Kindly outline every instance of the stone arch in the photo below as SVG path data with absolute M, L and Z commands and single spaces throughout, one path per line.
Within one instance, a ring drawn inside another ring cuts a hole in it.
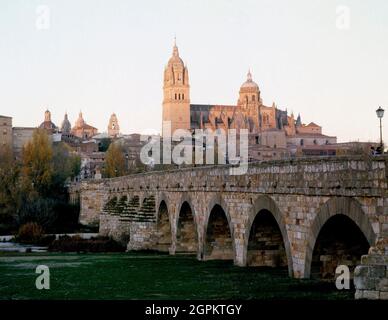
M 219 206 L 223 211 L 226 218 L 229 229 L 230 234 L 232 241 L 233 259 L 235 263 L 236 261 L 235 236 L 234 233 L 234 226 L 231 220 L 227 204 L 221 196 L 220 194 L 216 194 L 216 195 L 212 197 L 207 206 L 202 234 L 203 244 L 201 250 L 202 250 L 201 255 L 201 259 L 206 259 L 205 255 L 206 255 L 207 234 L 211 213 L 215 206 Z
M 207 218 L 205 225 L 205 230 L 203 250 L 203 257 L 205 260 L 212 259 L 235 260 L 235 254 L 234 235 L 232 227 L 231 220 L 229 215 L 222 205 L 217 203 L 212 206 Z
M 155 247 L 156 250 L 164 252 L 169 252 L 172 244 L 172 234 L 170 218 L 168 206 L 166 200 L 162 199 L 159 204 L 156 218 Z
M 162 203 L 164 202 L 166 205 L 168 212 L 168 217 L 170 221 L 170 225 L 172 229 L 173 226 L 173 222 L 172 224 L 173 219 L 174 207 L 172 206 L 172 202 L 170 198 L 168 197 L 163 193 L 160 194 L 158 194 L 156 198 L 157 208 L 158 211 L 159 210 Z M 156 212 L 156 223 L 158 220 L 158 216 L 159 212 L 157 211 Z
M 251 235 L 252 227 L 256 219 L 260 214 L 265 213 L 272 217 L 276 222 L 277 227 L 280 232 L 284 247 L 287 263 L 289 276 L 293 276 L 293 263 L 290 243 L 287 230 L 285 224 L 283 216 L 276 203 L 271 197 L 264 195 L 258 197 L 254 202 L 250 211 L 249 215 L 246 230 L 246 234 L 244 248 L 244 261 L 247 262 L 248 251 L 249 241 Z
M 307 243 L 305 259 L 304 274 L 304 278 L 309 278 L 311 274 L 311 266 L 314 248 L 320 232 L 329 219 L 337 215 L 344 215 L 354 222 L 364 235 L 370 246 L 371 246 L 375 243 L 376 235 L 368 218 L 358 201 L 353 198 L 347 197 L 332 197 L 321 206 L 310 227 L 307 239 Z
M 184 196 L 181 200 L 180 204 L 176 213 L 176 237 L 175 252 L 180 253 L 196 253 L 198 250 L 198 235 L 196 217 L 194 210 L 191 204 L 192 203 L 189 197 Z

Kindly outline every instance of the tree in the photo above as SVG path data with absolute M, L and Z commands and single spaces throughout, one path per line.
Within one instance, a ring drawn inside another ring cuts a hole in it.
M 78 155 L 74 154 L 70 146 L 63 142 L 54 145 L 53 150 L 53 186 L 56 191 L 62 192 L 65 185 L 68 179 L 72 179 L 79 175 L 81 166 L 81 160 Z
M 0 152 L 0 217 L 0 224 L 9 224 L 12 219 L 13 215 L 15 214 L 18 203 L 20 191 L 19 193 L 18 188 L 19 168 L 13 158 L 12 150 L 9 148 L 3 148 Z
M 42 129 L 38 129 L 34 131 L 32 139 L 24 146 L 22 154 L 22 170 L 21 168 L 22 184 L 25 192 L 30 194 L 34 193 L 38 196 L 45 196 L 50 192 L 53 176 L 53 150 L 46 131 Z
M 108 178 L 116 177 L 125 175 L 127 170 L 126 169 L 126 162 L 124 153 L 121 146 L 116 143 L 112 143 L 109 147 L 109 148 L 106 154 L 105 163 L 104 176 Z
M 31 141 L 26 144 L 23 150 L 21 163 L 14 161 L 12 151 L 1 148 L 0 154 L 0 232 L 8 232 L 17 225 L 21 225 L 30 222 L 35 222 L 49 230 L 56 228 L 60 231 L 65 225 L 72 229 L 78 222 L 79 208 L 68 203 L 68 198 L 66 190 L 66 181 L 78 175 L 80 171 L 80 157 L 74 154 L 71 148 L 66 144 L 61 142 L 52 146 L 46 131 L 37 129 L 34 133 Z

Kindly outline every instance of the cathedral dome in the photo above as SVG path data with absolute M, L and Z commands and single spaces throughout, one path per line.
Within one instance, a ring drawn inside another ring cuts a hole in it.
M 252 76 L 250 70 L 247 75 L 247 80 L 242 84 L 241 88 L 250 88 L 259 90 L 259 87 L 256 82 L 255 83 L 252 79 Z
M 68 116 L 66 112 L 65 117 L 62 123 L 61 127 L 61 131 L 64 133 L 70 133 L 71 131 L 71 124 L 69 120 L 68 121 Z
M 184 63 L 182 59 L 180 58 L 178 48 L 176 44 L 174 44 L 172 57 L 169 59 L 168 64 L 169 65 L 175 64 L 179 64 L 183 66 L 184 66 Z
M 40 129 L 44 129 L 49 131 L 53 131 L 57 129 L 56 125 L 51 121 L 51 114 L 49 110 L 46 110 L 45 113 L 45 117 L 44 122 L 41 123 L 39 127 Z

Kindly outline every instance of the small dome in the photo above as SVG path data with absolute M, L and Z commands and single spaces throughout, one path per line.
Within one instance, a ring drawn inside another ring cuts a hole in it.
M 65 114 L 65 117 L 62 123 L 61 127 L 61 131 L 64 133 L 70 133 L 71 131 L 71 124 L 69 120 L 68 121 L 68 116 L 69 115 Z
M 179 64 L 184 65 L 184 64 L 183 60 L 179 57 L 179 52 L 178 48 L 176 44 L 174 44 L 172 57 L 169 59 L 168 64 L 168 65 L 175 64 Z
M 242 84 L 241 88 L 252 88 L 259 89 L 259 87 L 256 82 L 255 83 L 252 79 L 252 76 L 250 70 L 247 75 L 247 80 Z
M 41 123 L 39 127 L 40 129 L 51 130 L 56 130 L 57 128 L 55 124 L 51 121 L 51 114 L 49 110 L 46 110 L 45 113 L 45 117 L 44 122 Z
M 57 128 L 55 124 L 53 122 L 49 121 L 44 121 L 39 127 L 40 129 L 51 130 L 56 130 Z

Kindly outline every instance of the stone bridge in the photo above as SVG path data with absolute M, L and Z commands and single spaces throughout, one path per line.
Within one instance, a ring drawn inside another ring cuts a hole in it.
M 276 266 L 288 268 L 289 275 L 299 278 L 318 277 L 333 279 L 337 265 L 346 263 L 354 273 L 358 298 L 388 298 L 388 194 L 387 189 L 388 157 L 369 157 L 357 156 L 271 161 L 250 164 L 247 173 L 241 176 L 229 175 L 230 166 L 201 167 L 148 173 L 82 183 L 80 192 L 81 208 L 80 223 L 99 226 L 101 234 L 111 236 L 127 245 L 129 250 L 147 249 L 165 251 L 171 254 L 184 253 L 195 254 L 199 260 L 218 259 L 229 259 L 239 266 Z

